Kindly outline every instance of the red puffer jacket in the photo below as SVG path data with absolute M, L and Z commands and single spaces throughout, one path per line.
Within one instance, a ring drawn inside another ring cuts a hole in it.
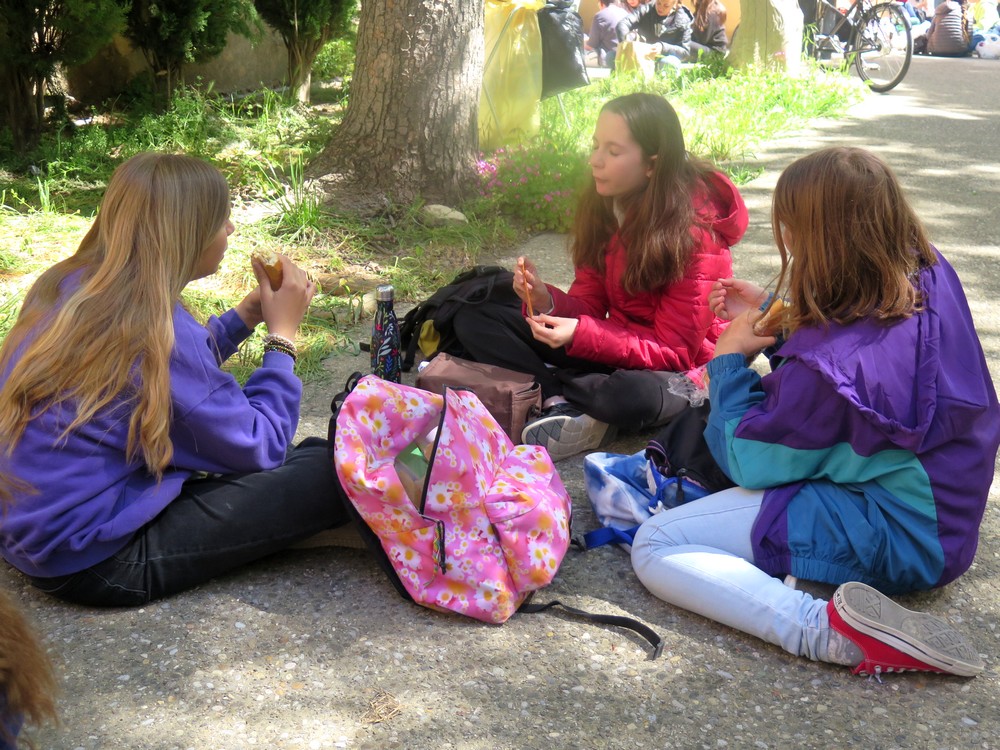
M 711 229 L 695 227 L 691 231 L 699 240 L 682 280 L 655 290 L 628 296 L 620 283 L 626 263 L 626 249 L 617 233 L 608 242 L 604 275 L 588 268 L 577 268 L 574 281 L 567 293 L 549 285 L 554 303 L 553 316 L 579 318 L 579 324 L 567 352 L 572 356 L 623 369 L 647 369 L 659 371 L 685 371 L 705 363 L 712 357 L 717 339 L 726 324 L 708 308 L 707 299 L 713 281 L 733 275 L 730 247 L 741 239 L 748 225 L 748 212 L 739 191 L 724 174 L 713 173 L 714 195 L 702 197 L 697 212 Z

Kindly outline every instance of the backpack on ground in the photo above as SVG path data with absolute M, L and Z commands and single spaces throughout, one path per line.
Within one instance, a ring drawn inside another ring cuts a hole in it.
M 631 455 L 592 453 L 584 458 L 585 484 L 590 501 L 602 528 L 584 534 L 579 544 L 587 549 L 612 543 L 629 546 L 641 523 L 652 515 L 735 485 L 716 463 L 703 436 L 710 408 L 706 401 L 702 406 L 686 408 L 650 440 L 645 450 Z
M 571 501 L 546 451 L 538 446 L 514 446 L 473 392 L 447 388 L 444 396 L 366 375 L 345 395 L 331 421 L 331 441 L 335 469 L 344 494 L 378 544 L 372 545 L 400 592 L 413 601 L 433 609 L 457 612 L 486 622 L 501 623 L 509 618 L 533 591 L 548 584 L 556 574 L 570 542 Z
M 465 355 L 452 329 L 452 321 L 457 311 L 464 305 L 480 304 L 488 300 L 507 302 L 517 306 L 521 302 L 513 290 L 513 273 L 501 266 L 477 265 L 460 273 L 447 285 L 440 288 L 428 298 L 407 312 L 400 322 L 400 338 L 403 357 L 401 367 L 406 373 L 413 367 L 418 347 L 427 359 L 439 351 L 447 352 L 460 357 Z
M 466 389 L 474 391 L 500 426 L 515 444 L 521 442 L 521 436 L 524 426 L 541 413 L 542 398 L 540 386 L 531 375 L 484 363 L 474 362 L 440 352 L 418 373 L 415 385 L 420 388 L 443 395 L 447 387 Z
M 554 607 L 591 622 L 629 628 L 653 645 L 652 659 L 659 657 L 664 640 L 649 627 L 629 617 L 588 613 L 554 601 L 536 604 L 528 601 L 535 591 L 551 583 L 569 546 L 572 503 L 544 447 L 513 444 L 473 392 L 448 388 L 443 395 L 355 373 L 331 405 L 329 441 L 336 477 L 336 492 L 355 520 L 358 531 L 402 597 L 431 609 L 462 614 L 488 623 L 502 623 L 516 612 L 541 612 Z

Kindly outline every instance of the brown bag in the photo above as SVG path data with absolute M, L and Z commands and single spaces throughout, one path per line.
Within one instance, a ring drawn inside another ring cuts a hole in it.
M 542 399 L 540 386 L 531 375 L 496 366 L 465 360 L 442 352 L 437 354 L 417 376 L 416 387 L 442 395 L 445 387 L 464 388 L 474 392 L 515 444 L 521 443 L 521 433 L 526 423 L 540 414 Z

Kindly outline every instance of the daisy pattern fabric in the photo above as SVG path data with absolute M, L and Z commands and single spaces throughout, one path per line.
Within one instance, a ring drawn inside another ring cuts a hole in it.
M 514 613 L 530 592 L 549 584 L 557 572 L 570 542 L 571 501 L 545 449 L 537 446 L 514 445 L 473 392 L 448 388 L 444 396 L 366 375 L 344 400 L 336 417 L 334 465 L 345 494 L 374 533 L 404 588 L 415 602 L 442 611 L 454 611 L 485 622 L 502 623 Z M 410 497 L 401 479 L 397 458 L 435 434 L 420 497 Z

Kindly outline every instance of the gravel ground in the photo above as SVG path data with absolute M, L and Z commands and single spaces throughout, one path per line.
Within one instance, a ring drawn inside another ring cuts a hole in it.
M 628 631 L 590 625 L 559 615 L 517 615 L 500 628 L 422 609 L 401 600 L 351 533 L 334 535 L 335 546 L 292 550 L 168 600 L 139 609 L 104 611 L 64 605 L 41 596 L 9 569 L 0 570 L 0 583 L 16 593 L 56 657 L 63 684 L 61 726 L 35 733 L 42 749 L 140 748 L 154 750 L 273 748 L 456 748 L 825 748 L 830 746 L 1000 748 L 998 645 L 1000 517 L 991 497 L 976 563 L 965 577 L 941 590 L 899 600 L 945 617 L 970 635 L 989 666 L 976 680 L 917 674 L 885 677 L 884 684 L 853 676 L 845 669 L 794 658 L 778 649 L 659 602 L 635 580 L 626 554 L 615 547 L 568 555 L 554 584 L 539 595 L 598 612 L 633 615 L 662 633 L 667 645 L 661 660 L 649 661 L 646 643 Z M 895 165 L 937 244 L 950 256 L 967 287 L 993 373 L 1000 359 L 1000 320 L 996 309 L 1000 171 L 996 150 L 1000 62 L 916 58 L 905 83 L 890 95 L 873 97 L 845 120 L 826 123 L 769 145 L 757 155 L 765 173 L 743 190 L 753 217 L 751 229 L 735 254 L 738 274 L 765 281 L 774 271 L 767 213 L 770 191 L 781 168 L 798 155 L 830 143 L 865 144 Z M 330 396 L 364 360 L 346 355 L 328 361 L 329 381 L 308 387 L 300 435 L 325 434 Z M 535 237 L 525 248 L 553 280 L 566 282 L 565 237 Z M 582 484 L 581 459 L 562 461 L 559 470 L 573 497 L 577 531 L 595 526 Z M 625 437 L 610 449 L 622 453 L 638 450 L 649 436 Z

